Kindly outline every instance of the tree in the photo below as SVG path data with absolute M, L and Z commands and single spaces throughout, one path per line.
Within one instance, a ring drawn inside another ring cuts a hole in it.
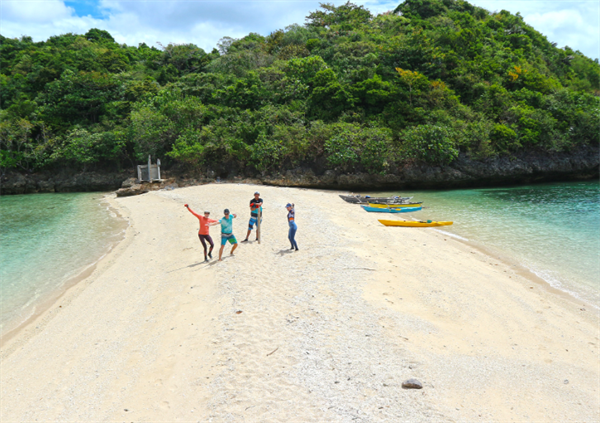
M 313 117 L 318 119 L 331 120 L 339 116 L 344 110 L 352 108 L 353 104 L 353 99 L 350 93 L 339 82 L 334 72 L 330 69 L 326 69 L 318 72 L 313 80 L 313 90 L 308 100 L 309 108 Z
M 458 157 L 459 151 L 457 147 L 458 134 L 450 128 L 442 126 L 432 125 L 427 124 L 409 128 L 403 132 L 402 136 L 403 142 L 403 152 L 408 157 L 434 164 L 448 164 Z
M 330 28 L 334 26 L 340 26 L 340 29 L 349 30 L 358 25 L 368 23 L 372 18 L 371 13 L 362 6 L 358 6 L 352 3 L 348 2 L 338 7 L 329 3 L 321 4 L 321 9 L 310 13 L 306 19 L 306 25 L 309 27 L 319 27 Z
M 447 13 L 448 9 L 442 0 L 406 0 L 396 8 L 393 13 L 400 13 L 404 16 L 425 19 L 431 18 L 439 15 Z
M 426 77 L 418 72 L 408 70 L 404 70 L 400 68 L 396 68 L 401 81 L 404 84 L 408 87 L 409 99 L 411 106 L 413 105 L 413 97 L 421 93 L 421 89 L 427 87 L 429 83 Z
M 103 43 L 114 43 L 115 41 L 109 32 L 95 28 L 88 31 L 84 36 L 88 41 Z

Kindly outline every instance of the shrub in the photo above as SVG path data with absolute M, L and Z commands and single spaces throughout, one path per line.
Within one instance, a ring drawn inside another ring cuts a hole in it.
M 403 142 L 403 153 L 408 157 L 434 164 L 448 164 L 458 157 L 459 151 L 457 147 L 458 134 L 450 128 L 442 126 L 426 124 L 406 129 L 401 135 Z
M 521 144 L 518 142 L 517 135 L 514 130 L 510 128 L 503 124 L 495 124 L 490 133 L 490 138 L 492 141 L 494 148 L 498 151 L 504 153 L 521 147 Z
M 308 152 L 308 142 L 306 130 L 304 126 L 297 122 L 289 125 L 278 125 L 272 128 L 272 135 L 261 133 L 251 148 L 251 163 L 258 171 L 264 171 L 281 166 L 286 162 L 290 164 L 296 164 L 306 156 Z
M 355 123 L 338 123 L 331 126 L 332 136 L 325 141 L 325 152 L 329 165 L 342 170 L 352 170 L 359 166 L 371 173 L 384 173 L 395 159 L 391 130 L 384 128 L 376 128 L 362 127 Z
M 61 158 L 71 162 L 85 165 L 95 163 L 102 161 L 112 161 L 116 159 L 120 159 L 126 155 L 125 149 L 126 139 L 118 134 L 116 134 L 111 131 L 92 133 L 82 128 L 77 127 L 66 135 L 62 143 L 61 147 L 55 151 L 55 158 Z

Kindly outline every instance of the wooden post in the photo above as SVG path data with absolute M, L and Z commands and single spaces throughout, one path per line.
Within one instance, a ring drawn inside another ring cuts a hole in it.
M 148 174 L 148 178 L 149 182 L 152 182 L 151 167 L 151 155 L 149 155 L 148 158 Z
M 260 227 L 262 216 L 262 212 L 261 208 L 263 207 L 259 207 L 258 209 L 257 228 L 257 237 L 259 245 L 261 243 L 260 232 Z

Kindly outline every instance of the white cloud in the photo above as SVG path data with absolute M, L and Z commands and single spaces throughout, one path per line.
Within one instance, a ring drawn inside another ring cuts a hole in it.
M 63 1 L 59 0 L 30 0 L 26 1 L 6 0 L 1 0 L 0 5 L 2 16 L 2 21 L 11 22 L 16 21 L 34 23 L 41 23 L 50 22 L 57 19 L 65 19 L 70 17 L 75 13 L 74 9 L 65 5 Z
M 319 8 L 319 1 L 307 0 L 281 1 L 239 1 L 187 0 L 143 1 L 99 0 L 98 6 L 102 19 L 78 15 L 61 0 L 0 0 L 0 34 L 9 37 L 30 36 L 37 41 L 68 32 L 83 33 L 94 27 L 109 31 L 118 42 L 134 46 L 142 42 L 154 46 L 158 40 L 163 44 L 174 43 L 193 43 L 210 52 L 219 39 L 225 36 L 238 38 L 254 31 L 263 35 L 295 23 L 304 24 L 306 15 Z M 531 25 L 561 47 L 567 45 L 595 58 L 599 56 L 599 17 L 600 3 L 589 1 L 548 1 L 470 0 L 474 4 L 492 11 L 505 9 L 513 13 L 520 12 L 527 23 Z M 362 5 L 374 14 L 392 10 L 402 1 L 372 0 L 355 0 L 356 4 Z M 332 0 L 336 4 L 343 4 L 347 0 Z
M 525 22 L 547 37 L 550 42 L 556 42 L 559 48 L 568 46 L 575 50 L 579 50 L 587 56 L 593 58 L 600 58 L 600 2 L 594 1 L 539 1 L 535 0 L 523 1 L 470 0 L 473 4 L 491 11 L 506 10 L 514 14 L 518 12 L 522 15 Z
M 375 16 L 382 13 L 389 11 L 393 11 L 402 1 L 391 1 L 369 0 L 358 0 L 353 3 L 360 5 L 363 5 L 367 9 Z
M 123 34 L 130 31 L 122 31 L 129 19 L 129 27 L 140 28 L 154 32 L 160 32 L 164 34 L 161 41 L 165 42 L 173 41 L 181 36 L 186 36 L 189 42 L 195 42 L 199 38 L 205 40 L 216 40 L 209 46 L 213 48 L 217 40 L 224 36 L 241 37 L 253 31 L 265 35 L 277 29 L 282 28 L 293 23 L 303 23 L 305 15 L 311 10 L 318 8 L 318 1 L 274 2 L 236 1 L 178 1 L 156 2 L 119 2 L 108 0 L 102 0 L 101 5 L 105 14 L 115 23 L 120 22 L 119 28 Z M 201 26 L 206 32 L 199 34 L 194 30 Z M 138 20 L 132 24 L 134 15 Z M 209 45 L 201 45 L 206 49 Z
M 0 22 L 0 34 L 9 37 L 31 36 L 35 41 L 44 40 L 51 36 L 69 32 L 84 33 L 92 27 L 107 30 L 119 42 L 134 46 L 142 42 L 154 46 L 159 41 L 164 44 L 173 43 L 193 43 L 209 51 L 216 46 L 219 39 L 225 36 L 240 38 L 253 31 L 264 35 L 294 23 L 304 24 L 305 15 L 319 7 L 318 1 L 274 1 L 270 2 L 244 1 L 130 1 L 100 0 L 98 4 L 102 19 L 85 16 L 80 17 L 73 14 L 73 10 L 65 5 L 62 1 L 52 0 L 41 2 L 45 8 L 52 6 L 53 14 L 48 14 L 49 18 L 37 21 L 35 25 L 30 24 L 35 20 L 31 12 L 26 12 L 32 7 L 15 7 L 18 2 L 0 0 L 0 8 L 2 15 Z
M 600 56 L 598 51 L 600 35 L 599 29 L 597 25 L 592 25 L 586 21 L 579 11 L 573 10 L 568 10 L 564 11 L 555 11 L 544 13 L 536 13 L 525 16 L 525 21 L 539 31 L 545 34 L 552 34 L 552 38 L 548 37 L 551 41 L 559 42 L 561 47 L 567 46 L 581 51 L 594 58 Z M 577 33 L 572 29 L 577 28 Z

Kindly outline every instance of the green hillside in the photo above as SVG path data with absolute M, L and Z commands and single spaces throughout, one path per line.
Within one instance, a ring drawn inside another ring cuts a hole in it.
M 128 167 L 151 154 L 170 166 L 197 170 L 237 168 L 249 173 L 271 172 L 300 165 L 351 172 L 390 173 L 406 162 L 449 164 L 462 153 L 477 160 L 499 155 L 512 155 L 526 150 L 565 151 L 583 144 L 598 144 L 600 100 L 600 65 L 569 47 L 561 49 L 523 21 L 521 16 L 502 11 L 494 14 L 460 0 L 407 0 L 392 11 L 376 16 L 350 2 L 337 8 L 328 4 L 309 14 L 304 25 L 293 25 L 265 36 L 252 33 L 241 39 L 223 38 L 211 53 L 192 44 L 151 47 L 144 44 L 135 47 L 118 44 L 107 31 L 92 29 L 84 35 L 66 34 L 35 43 L 28 37 L 11 39 L 0 36 L 0 168 L 31 172 L 59 168 L 112 170 Z

